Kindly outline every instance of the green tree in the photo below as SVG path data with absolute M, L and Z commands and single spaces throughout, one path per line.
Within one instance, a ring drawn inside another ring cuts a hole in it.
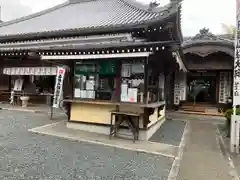
M 229 24 L 221 23 L 222 29 L 224 33 L 233 35 L 233 37 L 236 33 L 237 28 L 236 30 L 236 28 L 237 27 L 231 24 L 227 25 Z

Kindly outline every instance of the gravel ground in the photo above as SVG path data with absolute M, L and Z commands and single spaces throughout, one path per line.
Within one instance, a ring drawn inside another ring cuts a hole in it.
M 77 180 L 75 179 L 83 180 L 122 180 L 126 179 L 133 180 L 162 180 L 167 179 L 173 160 L 165 157 L 141 153 L 137 153 L 129 151 L 84 143 L 75 142 L 59 138 L 34 134 L 27 131 L 28 129 L 54 122 L 47 120 L 47 117 L 40 114 L 26 113 L 7 111 L 0 111 L 0 120 L 1 124 L 0 129 L 0 180 Z
M 170 120 L 166 120 L 162 126 L 159 129 L 150 139 L 150 141 L 160 143 L 170 144 L 172 145 L 179 146 L 184 131 L 185 125 L 186 123 L 183 121 Z

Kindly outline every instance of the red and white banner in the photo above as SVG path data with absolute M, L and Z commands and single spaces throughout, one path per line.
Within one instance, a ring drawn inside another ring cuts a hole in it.
M 57 69 L 57 73 L 55 85 L 54 95 L 53 102 L 53 107 L 55 108 L 59 108 L 61 99 L 62 99 L 63 93 L 63 86 L 64 78 L 66 71 L 67 70 L 63 67 L 58 67 Z

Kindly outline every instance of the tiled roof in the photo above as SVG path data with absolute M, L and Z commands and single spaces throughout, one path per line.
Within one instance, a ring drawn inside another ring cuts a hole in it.
M 104 41 L 100 42 L 94 41 L 87 43 L 83 43 L 80 41 L 73 43 L 71 41 L 63 43 L 61 42 L 55 42 L 50 44 L 43 42 L 37 43 L 35 42 L 31 44 L 18 45 L 12 46 L 1 46 L 0 48 L 0 52 L 23 51 L 28 51 L 28 50 L 32 51 L 37 50 L 37 51 L 50 50 L 50 51 L 55 50 L 75 50 L 79 51 L 86 50 L 90 50 L 118 48 L 131 47 L 144 47 L 149 46 L 150 48 L 157 47 L 160 45 L 164 45 L 172 47 L 173 45 L 178 46 L 180 46 L 180 42 L 174 41 L 160 41 L 148 42 L 140 40 L 136 41 L 122 41 L 117 40 L 113 41 Z
M 70 0 L 67 2 L 59 5 L 47 10 L 15 20 L 7 22 L 0 23 L 0 37 L 5 36 L 24 35 L 37 33 L 52 32 L 60 32 L 70 30 L 75 31 L 83 31 L 87 29 L 114 28 L 123 26 L 130 27 L 141 24 L 145 24 L 147 23 L 165 19 L 174 14 L 178 11 L 176 3 L 177 2 L 173 2 L 164 7 L 154 9 L 150 10 L 145 6 L 138 3 L 133 0 Z
M 233 36 L 229 34 L 217 35 L 212 34 L 214 33 L 209 32 L 209 29 L 205 28 L 204 28 L 200 30 L 199 33 L 192 37 L 184 37 L 183 48 L 187 48 L 192 46 L 193 45 L 199 45 L 199 46 L 203 44 L 217 44 L 222 45 L 233 46 L 233 41 L 234 43 Z
M 77 37 L 69 38 L 51 39 L 47 39 L 27 41 L 12 42 L 6 43 L 0 43 L 0 51 L 19 50 L 40 49 L 60 48 L 72 46 L 80 46 L 78 47 L 104 45 L 108 44 L 126 42 L 133 42 L 137 41 L 139 42 L 143 40 L 139 39 L 134 39 L 130 33 L 121 33 L 123 34 L 105 35 L 97 35 L 93 36 Z

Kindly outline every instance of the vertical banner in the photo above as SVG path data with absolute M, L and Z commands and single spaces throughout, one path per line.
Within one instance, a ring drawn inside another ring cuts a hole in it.
M 236 0 L 236 26 L 235 43 L 235 52 L 234 67 L 234 71 L 233 88 L 233 106 L 236 107 L 238 105 L 240 105 L 240 45 L 238 35 L 239 37 L 240 24 L 239 10 L 240 6 L 240 0 Z M 235 115 L 235 112 L 234 113 Z
M 236 45 L 235 52 L 234 69 L 234 75 L 233 92 L 234 90 L 233 95 L 233 106 L 235 106 L 240 105 L 240 48 L 237 42 Z
M 64 78 L 66 70 L 64 67 L 57 67 L 57 72 L 55 86 L 53 101 L 53 107 L 55 108 L 59 108 L 61 99 L 63 94 L 63 86 Z
M 180 103 L 180 94 L 181 96 L 180 81 L 179 72 L 176 72 L 175 74 L 174 89 L 174 105 L 179 105 Z
M 230 145 L 230 150 L 232 153 L 235 152 L 239 153 L 239 124 L 240 120 L 239 116 L 236 115 L 236 106 L 240 105 L 240 45 L 238 35 L 239 37 L 240 23 L 239 11 L 240 9 L 240 0 L 236 0 L 236 27 L 235 42 L 235 46 L 234 65 L 234 69 L 233 76 L 234 74 L 233 83 L 233 114 L 231 120 L 231 126 Z
M 220 72 L 219 83 L 219 103 L 223 103 L 223 104 L 227 103 L 228 95 L 227 89 L 228 87 L 228 72 Z

